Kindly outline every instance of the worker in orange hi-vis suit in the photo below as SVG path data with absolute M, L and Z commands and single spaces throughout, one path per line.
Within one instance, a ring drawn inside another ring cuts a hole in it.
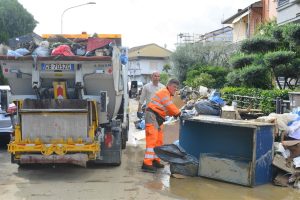
M 176 116 L 174 117 L 180 116 L 181 112 L 172 101 L 172 97 L 175 93 L 179 85 L 179 81 L 175 79 L 170 79 L 166 87 L 156 92 L 147 106 L 145 117 L 146 129 L 145 127 L 146 135 L 146 149 L 143 163 L 142 170 L 146 172 L 151 172 L 153 173 L 157 171 L 157 168 L 162 168 L 165 166 L 160 163 L 160 159 L 155 155 L 154 147 L 163 145 L 163 124 L 166 116 Z

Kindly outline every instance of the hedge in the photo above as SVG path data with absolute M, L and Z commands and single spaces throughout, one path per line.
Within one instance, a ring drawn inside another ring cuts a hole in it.
M 271 90 L 264 90 L 256 88 L 252 88 L 234 87 L 226 87 L 222 89 L 221 90 L 222 97 L 227 103 L 227 105 L 231 105 L 232 101 L 233 99 L 234 101 L 234 96 L 232 95 L 237 95 L 255 97 L 260 98 L 254 103 L 261 109 L 263 113 L 268 114 L 276 111 L 276 107 L 274 100 L 278 97 L 282 98 L 284 100 L 289 100 L 288 93 L 291 90 L 281 90 L 277 89 Z

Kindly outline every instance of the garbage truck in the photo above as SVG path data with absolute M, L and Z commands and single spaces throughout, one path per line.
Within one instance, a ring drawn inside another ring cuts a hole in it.
M 67 163 L 84 166 L 89 163 L 100 164 L 104 163 L 114 165 L 121 165 L 122 150 L 126 147 L 128 137 L 129 121 L 127 112 L 128 108 L 127 70 L 126 65 L 121 63 L 120 58 L 122 47 L 115 45 L 112 49 L 112 56 L 58 56 L 38 57 L 33 55 L 20 57 L 8 56 L 0 56 L 0 62 L 2 73 L 9 83 L 11 90 L 10 101 L 14 102 L 16 107 L 13 138 L 8 145 L 8 151 L 11 155 L 11 161 L 20 165 L 35 163 Z

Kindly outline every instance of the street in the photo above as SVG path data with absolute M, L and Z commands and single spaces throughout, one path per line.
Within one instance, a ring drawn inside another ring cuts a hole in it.
M 141 172 L 141 166 L 144 154 L 145 140 L 136 141 L 130 136 L 126 150 L 123 151 L 121 166 L 117 167 L 105 166 L 83 168 L 78 166 L 70 165 L 50 165 L 19 167 L 15 164 L 10 164 L 10 156 L 7 152 L 6 147 L 2 145 L 0 152 L 0 199 L 12 199 L 17 200 L 34 199 L 105 199 L 168 199 L 244 199 L 255 200 L 262 199 L 266 200 L 283 199 L 287 200 L 294 199 L 299 199 L 300 192 L 296 189 L 290 188 L 277 187 L 269 184 L 252 188 L 221 182 L 200 177 L 188 177 L 184 179 L 170 178 L 169 166 L 155 174 Z M 131 122 L 131 133 L 136 131 L 132 123 L 135 119 L 136 107 L 136 100 L 130 100 Z

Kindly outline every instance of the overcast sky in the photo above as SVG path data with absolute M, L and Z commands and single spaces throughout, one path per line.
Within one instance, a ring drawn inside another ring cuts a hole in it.
M 96 33 L 117 33 L 122 34 L 123 42 L 123 46 L 132 47 L 151 43 L 155 43 L 161 46 L 167 45 L 167 49 L 174 50 L 174 45 L 177 41 L 177 35 L 180 33 L 203 34 L 223 27 L 221 21 L 235 14 L 239 8 L 244 8 L 257 0 L 18 0 L 34 17 L 39 23 L 34 31 L 39 34 L 48 33 L 60 34 L 61 30 L 61 15 L 66 8 L 86 3 L 92 1 L 97 3 L 94 5 L 86 5 L 71 9 L 65 12 L 63 19 L 63 33 L 76 34 L 84 31 L 91 34 Z

